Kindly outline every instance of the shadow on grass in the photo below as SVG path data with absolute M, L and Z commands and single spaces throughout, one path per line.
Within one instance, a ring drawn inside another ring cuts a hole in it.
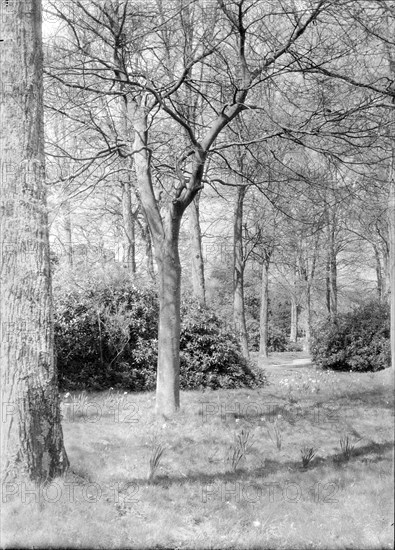
M 371 388 L 373 389 L 361 390 L 353 392 L 347 392 L 347 394 L 339 397 L 339 400 L 343 399 L 348 401 L 350 403 L 354 403 L 361 401 L 364 407 L 375 407 L 387 409 L 393 409 L 394 405 L 394 400 L 391 388 L 388 388 L 388 393 L 385 393 L 382 389 L 378 388 Z M 351 406 L 349 403 L 347 406 Z
M 312 399 L 310 403 L 290 402 L 285 399 L 281 400 L 277 399 L 264 401 L 260 400 L 254 401 L 224 402 L 221 404 L 223 408 L 214 402 L 207 405 L 215 405 L 217 409 L 200 409 L 198 415 L 204 424 L 210 416 L 217 416 L 225 425 L 240 420 L 252 426 L 260 425 L 265 426 L 274 424 L 278 419 L 287 422 L 292 426 L 301 420 L 309 421 L 314 425 L 327 425 L 329 429 L 342 420 L 350 419 L 359 414 L 356 408 L 355 402 L 351 403 L 349 399 L 345 397 L 344 403 L 340 400 L 321 401 Z M 382 408 L 390 408 L 389 404 L 380 403 Z M 372 406 L 381 407 L 371 403 Z
M 264 466 L 250 470 L 241 468 L 233 472 L 220 472 L 209 474 L 202 472 L 198 472 L 192 475 L 186 476 L 156 476 L 150 484 L 164 487 L 168 487 L 175 484 L 181 485 L 198 482 L 203 484 L 212 485 L 219 482 L 230 482 L 252 477 L 263 477 L 280 472 L 303 472 L 327 465 L 331 465 L 335 467 L 340 467 L 345 464 L 349 464 L 358 460 L 367 455 L 374 454 L 375 456 L 369 462 L 378 462 L 384 459 L 383 455 L 394 447 L 393 441 L 384 443 L 371 443 L 361 447 L 354 449 L 353 453 L 349 460 L 345 460 L 341 453 L 334 454 L 324 458 L 318 456 L 313 459 L 307 468 L 303 468 L 300 461 L 297 462 L 293 461 L 281 462 L 274 460 L 266 459 Z M 147 479 L 135 478 L 128 481 L 135 485 L 149 485 Z

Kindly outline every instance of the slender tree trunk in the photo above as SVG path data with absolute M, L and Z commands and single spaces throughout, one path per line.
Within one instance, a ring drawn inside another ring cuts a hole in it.
M 145 244 L 146 268 L 149 276 L 152 282 L 156 282 L 154 264 L 154 260 L 152 246 L 152 242 L 148 223 L 145 218 L 144 210 L 143 209 L 144 221 L 139 221 L 138 216 L 136 219 L 139 226 L 142 238 Z
M 96 312 L 97 318 L 98 332 L 99 342 L 100 362 L 100 366 L 102 370 L 104 367 L 103 348 L 103 343 L 101 325 L 101 320 L 100 311 L 98 308 Z
M 70 202 L 67 200 L 63 206 L 63 227 L 65 238 L 66 257 L 67 267 L 71 269 L 73 265 L 73 257 L 72 236 L 71 213 Z
M 298 329 L 298 307 L 297 302 L 295 296 L 291 295 L 291 325 L 290 338 L 290 342 L 296 343 L 297 341 Z
M 330 296 L 331 318 L 334 322 L 337 317 L 337 302 L 338 304 L 337 295 L 337 261 L 335 253 L 333 252 L 331 257 L 330 268 Z
M 389 253 L 388 248 L 383 250 L 382 257 L 382 293 L 383 297 L 387 300 L 389 299 L 390 286 L 390 264 Z M 391 229 L 394 231 L 395 227 Z M 389 226 L 390 230 L 391 228 L 390 224 Z
M 190 220 L 191 242 L 191 258 L 192 256 L 191 266 L 193 294 L 199 300 L 202 305 L 206 305 L 205 288 L 204 265 L 202 250 L 202 243 L 199 210 L 199 195 L 197 195 L 190 206 Z
M 326 304 L 327 312 L 330 317 L 331 313 L 331 291 L 330 264 L 330 259 L 329 252 L 326 259 L 326 275 L 325 279 L 326 283 Z
M 245 315 L 244 292 L 244 264 L 242 234 L 243 212 L 243 206 L 246 189 L 243 185 L 237 188 L 237 195 L 236 206 L 234 216 L 234 255 L 233 278 L 233 318 L 236 332 L 238 335 L 244 357 L 249 358 L 248 342 Z
M 312 326 L 311 303 L 311 284 L 312 283 L 308 282 L 306 290 L 306 317 L 307 315 L 306 324 L 306 333 L 305 338 L 306 342 L 305 343 L 304 350 L 308 353 L 310 353 L 311 336 L 312 330 Z
M 43 481 L 62 474 L 69 464 L 64 448 L 61 424 L 54 347 L 48 229 L 44 176 L 44 164 L 41 7 L 40 0 L 15 0 L 9 8 L 3 3 L 1 26 L 2 50 L 1 77 L 5 92 L 0 106 L 2 166 L 7 166 L 7 173 L 2 183 L 2 202 L 13 202 L 14 217 L 1 216 L 2 253 L 1 272 L 1 396 L 2 418 L 1 441 L 1 480 L 26 475 L 32 480 Z
M 268 357 L 268 321 L 269 299 L 269 266 L 270 264 L 268 260 L 264 260 L 262 264 L 261 293 L 260 320 L 260 335 L 259 358 L 259 363 L 263 364 L 265 359 Z
M 383 295 L 384 297 L 383 290 L 383 273 L 381 260 L 379 252 L 377 246 L 373 245 L 375 255 L 376 265 L 377 290 L 378 298 L 381 302 L 383 299 Z
M 333 224 L 331 222 L 328 228 L 328 244 L 327 267 L 326 281 L 327 285 L 327 307 L 330 318 L 335 323 L 337 316 L 337 256 L 335 248 L 335 233 Z
M 64 182 L 63 191 L 65 199 L 61 208 L 63 225 L 64 239 L 64 245 L 66 256 L 66 264 L 68 269 L 72 269 L 73 265 L 73 244 L 72 235 L 71 212 L 71 206 L 70 201 L 68 198 L 69 188 L 71 180 L 70 177 L 71 176 L 69 163 L 63 159 L 62 168 L 64 168 L 69 178 Z M 61 143 L 65 150 L 68 148 L 70 140 L 65 125 L 65 118 L 62 116 L 61 123 L 61 128 L 55 128 L 58 130 L 55 135 L 57 140 Z M 77 148 L 74 137 L 72 147 L 73 153 L 76 154 Z
M 312 324 L 312 310 L 311 306 L 312 292 L 312 287 L 315 275 L 318 256 L 318 250 L 320 237 L 318 232 L 314 243 L 313 252 L 311 259 L 310 270 L 308 266 L 310 262 L 306 261 L 305 273 L 306 291 L 306 329 L 304 351 L 310 354 L 311 348 Z
M 145 226 L 145 230 L 144 234 L 145 236 L 146 254 L 147 270 L 149 275 L 152 282 L 156 281 L 154 265 L 154 260 L 151 237 L 148 224 L 146 222 Z
M 129 180 L 122 182 L 122 206 L 123 220 L 124 242 L 124 261 L 127 265 L 132 275 L 135 275 L 136 271 L 135 250 L 135 222 L 132 210 L 131 185 Z

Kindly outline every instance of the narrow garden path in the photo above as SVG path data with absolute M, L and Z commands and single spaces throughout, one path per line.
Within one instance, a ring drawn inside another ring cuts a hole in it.
M 285 377 L 289 377 L 295 374 L 302 374 L 307 372 L 311 373 L 315 372 L 316 367 L 312 362 L 311 356 L 305 352 L 272 352 L 263 366 L 268 375 L 273 381 Z M 253 360 L 256 360 L 258 354 L 251 354 Z

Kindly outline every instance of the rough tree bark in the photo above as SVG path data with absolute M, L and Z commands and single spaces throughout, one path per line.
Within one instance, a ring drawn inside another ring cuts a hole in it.
M 165 229 L 166 234 L 160 251 L 156 248 L 156 259 L 158 267 L 159 285 L 159 301 L 160 305 L 159 324 L 158 355 L 156 406 L 158 412 L 165 416 L 169 416 L 179 408 L 179 374 L 180 364 L 179 357 L 180 335 L 180 307 L 181 285 L 181 267 L 178 250 L 178 241 L 181 216 L 175 216 L 169 213 Z
M 191 246 L 191 254 L 192 258 L 191 265 L 192 287 L 194 296 L 199 300 L 202 305 L 206 304 L 205 288 L 204 265 L 202 250 L 202 242 L 200 222 L 199 201 L 200 195 L 197 195 L 190 206 L 190 224 Z
M 2 250 L 1 277 L 2 318 L 1 323 L 1 377 L 2 421 L 1 440 L 2 480 L 25 475 L 36 481 L 43 481 L 62 474 L 69 464 L 63 445 L 56 366 L 54 358 L 54 343 L 48 233 L 44 171 L 44 161 L 41 8 L 41 0 L 16 0 L 3 7 L 1 29 L 1 78 L 5 91 L 1 105 L 2 134 L 1 143 L 3 172 L 1 204 L 13 204 L 13 216 L 2 216 L 1 225 Z
M 394 180 L 395 155 L 393 151 L 393 155 L 391 171 L 389 203 L 389 217 L 390 239 L 390 281 L 391 319 L 391 345 L 392 367 L 393 371 L 395 371 L 395 220 L 395 178 Z
M 389 256 L 390 288 L 391 334 L 391 350 L 392 370 L 393 376 L 395 371 L 395 144 L 392 140 L 391 160 L 389 172 L 389 182 L 390 186 L 388 202 L 389 243 Z M 395 118 L 394 111 L 392 111 L 391 118 L 393 129 L 395 126 Z M 392 60 L 392 74 L 395 75 L 395 60 Z M 395 98 L 393 97 L 392 104 L 395 109 Z
M 234 239 L 233 252 L 233 317 L 235 329 L 238 335 L 244 357 L 249 358 L 248 341 L 245 316 L 244 297 L 244 270 L 245 264 L 244 260 L 242 226 L 243 228 L 243 208 L 246 189 L 245 185 L 237 187 L 236 203 L 234 217 L 234 230 L 233 235 Z

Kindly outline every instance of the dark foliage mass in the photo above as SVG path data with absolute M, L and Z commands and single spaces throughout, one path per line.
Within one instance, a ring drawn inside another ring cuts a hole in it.
M 158 319 L 159 310 L 156 292 L 151 288 L 138 288 L 128 283 L 110 287 L 101 285 L 87 290 L 76 290 L 55 296 L 55 335 L 60 389 L 65 390 L 103 390 L 111 387 L 133 391 L 146 391 L 155 389 L 156 375 Z M 243 358 L 236 338 L 223 324 L 211 309 L 202 307 L 191 299 L 182 303 L 182 323 L 180 349 L 180 383 L 182 389 L 255 387 L 264 385 L 266 379 L 262 371 L 258 371 Z
M 391 359 L 390 344 L 390 312 L 388 304 L 371 302 L 351 312 L 338 316 L 336 323 L 327 321 L 317 328 L 312 339 L 311 353 L 315 363 L 323 367 L 335 370 L 366 371 L 378 371 L 390 366 Z
M 281 352 L 288 351 L 289 339 L 286 331 L 279 328 L 279 327 L 269 324 L 268 337 L 268 352 Z M 259 351 L 260 335 L 260 329 L 258 320 L 254 322 L 250 323 L 248 329 L 248 334 L 249 344 L 251 351 Z

